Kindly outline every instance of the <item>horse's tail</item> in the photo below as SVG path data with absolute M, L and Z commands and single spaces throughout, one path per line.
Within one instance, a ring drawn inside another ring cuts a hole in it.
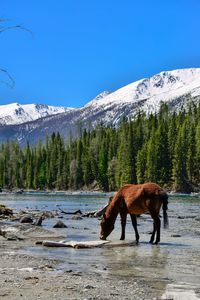
M 168 215 L 167 216 L 168 204 L 168 197 L 167 193 L 164 193 L 162 197 L 163 203 L 163 207 L 162 205 L 163 210 L 163 214 L 164 228 L 168 228 L 169 224 Z

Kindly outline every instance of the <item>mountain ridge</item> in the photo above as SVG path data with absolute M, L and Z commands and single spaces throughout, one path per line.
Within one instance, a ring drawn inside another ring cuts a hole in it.
M 0 125 L 13 125 L 25 123 L 36 120 L 42 118 L 46 116 L 53 115 L 65 112 L 71 109 L 58 106 L 53 106 L 42 104 L 24 104 L 24 105 L 17 103 L 12 103 L 10 104 L 4 105 L 0 105 Z
M 0 140 L 11 139 L 16 139 L 23 144 L 28 140 L 35 144 L 39 139 L 44 140 L 45 136 L 58 131 L 67 139 L 70 134 L 75 135 L 77 126 L 81 123 L 83 128 L 94 127 L 100 120 L 105 124 L 118 124 L 122 117 L 125 116 L 132 119 L 139 111 L 143 111 L 148 114 L 158 112 L 162 102 L 167 103 L 170 111 L 176 110 L 186 106 L 191 101 L 199 104 L 200 98 L 200 68 L 191 68 L 189 69 L 179 69 L 171 71 L 164 71 L 151 77 L 142 79 L 129 84 L 111 93 L 106 91 L 100 94 L 80 108 L 68 109 L 61 113 L 44 116 L 42 118 L 19 124 L 0 125 Z

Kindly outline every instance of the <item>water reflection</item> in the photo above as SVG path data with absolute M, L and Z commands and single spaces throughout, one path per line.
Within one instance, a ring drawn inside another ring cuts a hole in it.
M 166 284 L 170 282 L 170 280 L 167 275 L 166 266 L 168 259 L 168 251 L 158 246 L 153 246 L 149 244 L 145 243 L 141 243 L 137 246 L 116 248 L 104 250 L 102 253 L 103 259 L 108 269 L 107 276 L 118 276 L 126 279 L 130 278 L 137 280 L 141 280 L 148 285 L 157 290 L 157 296 L 161 297 L 166 288 Z
M 190 285 L 187 286 L 187 285 L 168 284 L 164 293 L 161 297 L 161 299 L 167 300 L 165 299 L 182 300 L 199 300 L 200 298 L 194 291 L 195 287 L 194 286 L 192 290 Z

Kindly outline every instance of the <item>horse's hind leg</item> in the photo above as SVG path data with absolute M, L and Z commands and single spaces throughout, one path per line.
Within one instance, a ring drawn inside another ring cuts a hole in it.
M 156 236 L 156 240 L 154 244 L 158 244 L 160 241 L 160 226 L 161 222 L 159 217 L 158 215 L 155 221 L 156 223 L 155 222 L 156 226 L 156 232 L 157 232 Z
M 121 222 L 121 236 L 120 240 L 124 240 L 125 238 L 125 229 L 126 225 L 127 213 L 126 211 L 122 211 L 120 212 Z
M 137 220 L 136 215 L 132 214 L 130 215 L 131 217 L 132 225 L 133 225 L 135 232 L 136 242 L 138 245 L 139 239 L 139 234 L 137 228 Z
M 154 221 L 152 236 L 151 235 L 150 243 L 153 243 L 155 235 L 156 232 L 156 242 L 155 240 L 154 244 L 158 244 L 160 241 L 160 222 L 161 224 L 160 219 L 158 215 L 156 216 L 152 216 L 152 217 Z

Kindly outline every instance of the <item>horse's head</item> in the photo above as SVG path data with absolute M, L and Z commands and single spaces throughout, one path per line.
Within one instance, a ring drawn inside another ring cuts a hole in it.
M 100 239 L 105 240 L 106 240 L 106 239 L 108 236 L 113 230 L 114 229 L 114 225 L 113 221 L 109 218 L 108 219 L 104 213 L 101 223 Z

